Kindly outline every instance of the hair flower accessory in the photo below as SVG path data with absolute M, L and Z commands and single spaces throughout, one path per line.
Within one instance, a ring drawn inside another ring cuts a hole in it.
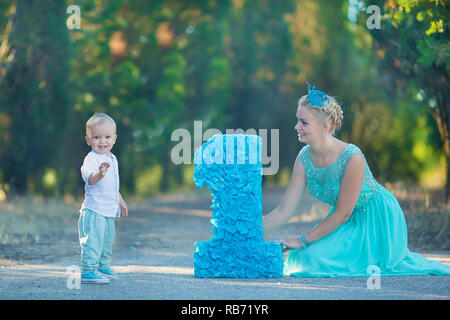
M 328 104 L 328 96 L 323 92 L 319 90 L 315 89 L 315 86 L 312 87 L 312 90 L 310 84 L 307 80 L 308 90 L 308 98 L 309 100 L 312 105 L 322 107 Z

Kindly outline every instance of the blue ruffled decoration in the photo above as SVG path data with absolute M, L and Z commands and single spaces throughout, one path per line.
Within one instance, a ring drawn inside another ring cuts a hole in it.
M 314 88 L 316 87 L 314 85 L 311 90 L 311 87 L 309 83 L 310 82 L 307 82 L 308 88 L 308 98 L 311 104 L 320 107 L 326 106 L 328 103 L 328 96 L 323 92 Z
M 194 243 L 194 277 L 205 277 L 212 278 L 221 277 L 246 278 L 283 277 L 283 256 L 281 243 L 265 242 L 263 238 L 262 213 L 262 175 L 261 152 L 262 140 L 259 136 L 238 134 L 228 135 L 219 134 L 212 137 L 194 152 L 194 158 L 195 167 L 194 174 L 194 183 L 199 188 L 203 188 L 206 184 L 212 192 L 212 216 L 210 222 L 214 236 L 208 241 Z

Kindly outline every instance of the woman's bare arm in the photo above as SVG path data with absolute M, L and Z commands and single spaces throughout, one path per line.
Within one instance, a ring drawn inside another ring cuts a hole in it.
M 296 213 L 296 209 L 298 208 L 300 200 L 302 197 L 306 186 L 305 171 L 302 163 L 299 157 L 297 155 L 294 165 L 291 178 L 281 201 L 278 207 L 263 217 L 263 222 L 264 232 L 269 232 L 274 230 L 279 227 L 289 219 L 292 215 Z

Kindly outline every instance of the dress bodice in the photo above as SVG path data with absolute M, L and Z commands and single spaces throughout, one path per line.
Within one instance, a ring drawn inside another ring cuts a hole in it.
M 305 169 L 306 180 L 311 196 L 321 201 L 330 205 L 335 206 L 339 195 L 341 183 L 347 162 L 353 155 L 359 153 L 363 156 L 365 163 L 365 168 L 364 179 L 361 191 L 354 209 L 364 210 L 368 202 L 377 192 L 381 186 L 374 178 L 362 151 L 355 144 L 348 144 L 344 150 L 335 162 L 328 166 L 323 168 L 315 167 L 312 162 L 309 151 L 309 145 L 304 146 L 299 152 L 299 156 Z

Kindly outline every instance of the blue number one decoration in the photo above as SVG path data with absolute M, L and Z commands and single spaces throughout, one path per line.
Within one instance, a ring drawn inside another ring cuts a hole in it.
M 212 193 L 212 216 L 210 222 L 214 236 L 209 241 L 195 242 L 194 247 L 194 277 L 211 278 L 227 277 L 234 278 L 262 278 L 283 277 L 283 258 L 282 247 L 280 243 L 263 241 L 262 210 L 262 190 L 261 137 L 254 135 L 230 134 L 217 134 L 212 137 L 194 152 L 194 181 L 196 186 L 201 189 L 207 184 Z

